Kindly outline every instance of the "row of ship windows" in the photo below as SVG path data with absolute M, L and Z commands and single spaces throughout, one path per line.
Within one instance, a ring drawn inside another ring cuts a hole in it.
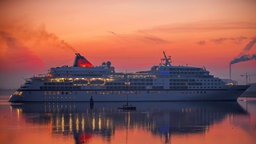
M 207 82 L 219 82 L 222 80 L 216 79 L 196 79 L 198 80 L 192 79 L 171 79 L 168 81 L 172 82 L 170 81 L 179 82 L 192 82 L 197 81 L 204 82 L 202 81 Z
M 149 81 L 149 82 L 154 80 L 152 79 L 129 79 L 130 82 L 137 81 Z
M 196 71 L 203 72 L 207 72 L 207 71 L 200 69 L 202 68 L 160 68 L 160 70 L 168 70 L 169 69 L 169 71 Z
M 202 69 L 198 68 L 192 68 L 194 69 L 188 68 L 176 68 L 174 69 L 170 68 L 170 71 L 202 71 Z
M 188 87 L 190 88 L 203 89 L 217 89 L 222 87 L 213 86 L 209 86 L 211 87 Z
M 45 90 L 44 95 L 70 95 L 73 93 L 70 91 L 46 91 Z
M 61 89 L 61 90 L 66 89 L 73 90 L 80 89 L 80 87 L 76 86 L 77 87 L 73 86 L 75 87 L 69 86 L 65 87 L 61 87 L 57 86 L 59 87 L 55 87 L 51 86 L 53 87 L 40 87 L 41 90 L 48 90 L 55 89 L 53 90 L 58 89 L 56 90 Z
M 131 85 L 153 85 L 152 81 L 151 83 L 131 83 Z
M 130 85 L 153 85 L 152 81 L 150 84 L 150 82 L 144 83 L 135 83 L 131 82 Z M 126 85 L 123 83 L 106 83 L 106 85 Z
M 187 91 L 183 92 L 180 93 L 184 94 L 205 94 L 207 92 L 205 91 Z
M 70 83 L 44 83 L 44 85 L 50 86 L 54 85 L 52 86 L 59 85 L 68 85 L 66 86 L 74 85 L 75 86 L 79 84 L 86 85 L 88 85 L 88 83 L 74 83 L 76 84 Z M 130 85 L 153 85 L 153 83 L 152 82 L 142 83 L 135 83 L 131 82 Z M 124 83 L 106 83 L 106 85 L 124 85 Z
M 84 93 L 89 94 L 95 94 L 100 95 L 115 94 L 141 94 L 141 91 L 87 91 Z
M 171 86 L 168 88 L 173 89 L 189 89 L 187 88 L 192 89 L 217 89 L 222 87 L 194 87 L 180 86 Z
M 85 74 L 98 73 L 106 73 L 107 71 L 98 70 L 96 71 L 83 71 L 83 72 L 76 70 L 78 71 L 57 71 L 51 72 L 55 74 L 55 73 L 62 74 Z
M 110 89 L 145 89 L 145 86 L 108 86 L 105 88 Z M 162 89 L 165 87 L 161 86 L 154 86 L 150 87 L 150 89 Z
M 145 87 L 143 86 L 136 86 L 138 87 L 132 86 L 127 87 L 125 86 L 107 86 L 107 89 L 145 89 Z
M 201 85 L 193 84 L 193 86 L 190 86 L 183 83 L 179 83 L 181 84 L 170 84 L 170 88 L 173 89 L 178 88 L 176 89 L 184 88 L 188 88 L 186 87 L 191 88 L 221 88 L 220 86 L 214 85 L 203 86 Z M 104 86 L 99 84 L 95 85 L 79 84 L 74 84 L 73 88 L 72 86 L 66 87 L 55 87 L 51 86 L 47 87 L 40 87 L 41 90 L 60 89 L 66 89 L 71 90 L 80 89 L 81 86 Z M 127 85 L 116 85 L 114 86 L 110 85 L 105 87 L 108 89 L 145 89 L 145 86 L 133 85 L 125 86 Z M 153 89 L 163 89 L 163 86 L 152 86 Z
M 98 94 L 102 95 L 107 94 L 140 94 L 143 92 L 139 91 L 87 91 L 86 94 Z M 148 94 L 160 94 L 167 93 L 165 94 L 172 93 L 174 92 L 170 91 L 147 91 Z M 180 92 L 183 94 L 197 94 L 202 93 L 200 94 L 205 93 L 207 92 L 205 91 L 186 91 L 184 92 Z
M 140 94 L 143 92 L 139 91 L 85 91 L 84 94 L 95 94 L 99 95 L 116 94 Z M 54 96 L 63 95 L 70 95 L 73 93 L 70 91 L 45 91 L 44 94 L 45 96 L 49 95 Z M 204 94 L 207 92 L 205 91 L 184 91 L 180 93 L 184 94 Z M 147 91 L 148 94 L 160 94 L 164 92 L 162 91 Z M 172 91 L 165 91 L 164 93 L 172 93 Z M 63 97 L 56 97 L 59 98 L 63 98 Z M 77 92 L 74 93 L 77 94 Z M 65 98 L 67 97 L 64 97 L 64 99 Z M 53 98 L 55 97 L 51 97 Z M 71 98 L 70 96 L 69 98 Z
M 171 79 L 168 81 L 173 82 L 171 81 L 178 82 L 194 82 L 196 80 L 192 79 Z
M 170 85 L 186 85 L 187 83 L 183 83 L 181 82 L 194 81 L 192 80 L 170 80 L 170 82 L 173 81 L 177 82 L 175 83 L 170 83 Z M 72 83 L 44 83 L 44 85 L 50 85 L 48 86 L 54 85 L 52 86 L 57 85 L 67 85 L 69 86 L 74 84 Z M 152 82 L 148 82 L 144 83 L 145 82 L 140 83 L 136 82 L 138 83 L 131 82 L 130 85 L 153 85 L 153 83 Z M 124 83 L 106 83 L 106 85 L 124 85 Z M 220 83 L 204 83 L 207 85 L 218 85 L 222 83 Z M 202 85 L 202 83 L 188 83 L 190 85 Z M 80 83 L 84 85 L 86 83 Z M 176 83 L 179 82 L 181 83 Z M 74 85 L 76 85 L 75 83 Z
M 202 83 L 169 83 L 169 85 L 203 85 Z M 204 85 L 209 85 L 211 86 L 215 85 L 219 85 L 222 83 L 204 83 Z
M 108 94 L 141 94 L 141 91 L 85 91 L 84 94 L 97 94 L 101 95 Z M 45 96 L 49 95 L 53 96 L 64 95 L 70 95 L 73 93 L 70 91 L 45 91 L 44 94 Z M 77 94 L 77 92 L 74 93 Z
M 87 73 L 89 74 L 54 74 L 55 78 L 56 76 L 59 77 L 64 77 L 62 76 L 67 77 L 80 76 L 86 76 L 84 75 L 89 76 L 101 76 L 102 74 L 106 74 L 104 73 L 94 73 L 96 74 L 92 73 Z
M 80 89 L 80 86 L 89 86 L 87 85 L 77 84 L 79 85 L 75 85 L 74 87 L 40 87 L 41 90 L 49 90 L 53 89 L 56 90 L 61 89 L 61 90 L 65 89 L 72 90 Z M 119 86 L 108 86 L 105 88 L 110 89 L 143 89 L 146 87 L 142 86 L 128 86 L 123 85 Z M 94 86 L 102 86 L 100 85 L 91 85 Z
M 87 91 L 84 93 L 89 94 L 96 94 L 100 95 L 111 94 L 140 94 L 143 92 L 141 91 Z M 172 93 L 172 91 L 146 91 L 146 93 L 151 94 L 155 94 L 168 93 Z
M 106 73 L 106 71 L 99 70 L 95 71 L 83 71 L 83 73 L 80 73 L 82 72 L 77 70 L 77 71 L 72 70 L 74 71 L 56 71 L 56 73 L 60 73 L 65 74 L 65 73 L 74 74 L 74 73 L 78 74 L 82 74 L 95 73 Z
M 67 83 L 61 82 L 57 83 L 59 82 L 53 83 L 54 82 L 50 83 L 44 83 L 44 85 L 72 85 L 72 83 Z
M 169 83 L 169 85 L 202 85 L 202 83 Z
M 54 99 L 58 100 L 63 101 L 63 99 L 70 100 L 71 100 L 71 99 L 70 95 L 69 97 L 60 97 L 56 96 L 58 97 L 54 96 L 52 97 L 48 97 L 49 99 L 53 99 L 54 101 Z
M 202 83 L 181 83 L 183 82 L 177 83 L 172 83 L 174 82 L 168 84 L 173 85 L 187 85 L 185 84 L 192 85 L 202 85 Z M 49 86 L 54 85 L 52 86 L 57 85 L 72 85 L 72 83 L 44 83 L 44 85 L 48 85 Z M 153 85 L 153 83 L 151 82 L 147 83 L 149 82 L 145 83 L 135 83 L 131 82 L 130 85 Z M 106 83 L 106 85 L 124 85 L 124 83 Z M 204 84 L 213 85 L 217 85 L 222 83 L 206 83 Z M 80 84 L 84 84 L 88 85 L 88 83 L 76 83 L 73 85 Z
M 45 86 L 40 87 L 41 90 L 46 89 L 78 89 L 82 86 L 104 86 L 101 84 L 89 84 L 91 85 L 85 84 L 74 84 L 74 86 L 47 86 L 49 87 Z M 128 85 L 130 86 L 124 85 L 108 85 L 107 88 L 131 88 L 131 89 L 135 88 L 139 88 L 143 87 L 144 89 L 144 84 L 142 85 Z
M 196 74 L 200 75 L 207 74 L 208 76 L 208 73 L 204 72 L 170 72 L 170 74 Z
M 74 84 L 74 86 L 102 86 L 104 84 Z
M 216 79 L 212 80 L 214 79 L 203 79 L 205 80 L 200 79 L 196 81 L 200 81 L 203 82 L 201 81 L 208 82 L 220 82 L 222 80 Z

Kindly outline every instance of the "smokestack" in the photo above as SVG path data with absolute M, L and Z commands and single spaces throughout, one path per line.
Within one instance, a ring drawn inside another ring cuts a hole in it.
M 231 81 L 231 62 L 229 65 L 229 78 Z
M 248 43 L 240 54 L 240 56 L 235 58 L 230 62 L 229 67 L 229 78 L 231 81 L 231 65 L 234 64 L 238 63 L 252 60 L 256 60 L 256 54 L 251 54 L 253 55 L 245 54 L 250 50 L 251 50 L 254 45 L 256 42 L 256 38 L 253 39 Z
M 256 60 L 256 54 L 252 54 L 254 55 L 249 56 L 251 55 L 244 55 L 238 58 L 233 59 L 230 63 L 229 68 L 229 78 L 231 81 L 231 65 L 234 64 L 247 61 L 252 60 Z

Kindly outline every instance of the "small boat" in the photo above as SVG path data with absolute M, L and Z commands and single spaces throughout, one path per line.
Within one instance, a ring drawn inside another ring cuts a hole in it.
M 136 109 L 136 107 L 131 105 L 132 104 L 128 104 L 128 95 L 126 95 L 126 105 L 125 103 L 122 107 L 118 107 L 118 109 L 121 109 L 127 111 L 135 111 Z

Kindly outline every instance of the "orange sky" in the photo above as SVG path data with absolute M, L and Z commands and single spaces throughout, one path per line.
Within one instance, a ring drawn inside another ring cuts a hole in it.
M 128 0 L 124 1 L 112 0 L 105 1 L 103 0 L 96 1 L 82 0 L 73 1 L 67 0 L 58 0 L 54 1 L 46 0 L 42 1 L 24 0 L 25 1 L 15 0 L 10 1 L 4 0 L 0 2 L 1 13 L 0 14 L 0 58 L 1 62 L 0 67 L 0 81 L 8 81 L 0 86 L 2 88 L 14 88 L 18 87 L 24 77 L 29 77 L 37 73 L 45 73 L 51 67 L 65 65 L 65 64 L 72 65 L 74 54 L 70 47 L 72 47 L 87 57 L 89 61 L 98 66 L 103 61 L 110 60 L 118 71 L 132 71 L 149 69 L 152 65 L 159 64 L 163 49 L 173 58 L 173 64 L 178 65 L 193 65 L 201 67 L 204 66 L 214 74 L 219 77 L 228 77 L 228 65 L 231 60 L 239 55 L 248 42 L 256 37 L 256 0 L 192 0 L 188 1 L 174 0 L 162 0 L 161 2 L 156 0 Z M 237 64 L 234 67 L 233 78 L 244 84 L 245 80 L 239 76 L 246 72 L 253 75 L 256 71 L 256 60 Z M 256 46 L 253 46 L 248 54 L 256 54 Z M 250 79 L 256 83 L 256 75 Z

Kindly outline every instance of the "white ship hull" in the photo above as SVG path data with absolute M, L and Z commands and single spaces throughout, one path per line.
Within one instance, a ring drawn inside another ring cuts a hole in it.
M 20 95 L 12 95 L 9 102 L 17 102 L 40 101 L 49 101 L 68 102 L 75 101 L 73 102 L 82 101 L 90 101 L 90 97 L 96 102 L 106 102 L 131 101 L 194 101 L 217 101 L 230 100 L 228 101 L 236 100 L 244 91 L 247 86 L 239 86 L 239 88 L 228 89 L 216 90 L 194 90 L 180 91 L 176 90 L 160 91 L 142 91 L 138 92 L 126 91 L 121 91 L 110 94 L 105 92 L 97 91 L 91 91 L 89 95 L 86 91 L 66 91 L 60 94 L 56 94 L 52 95 L 46 94 L 48 92 L 42 91 L 25 91 Z

